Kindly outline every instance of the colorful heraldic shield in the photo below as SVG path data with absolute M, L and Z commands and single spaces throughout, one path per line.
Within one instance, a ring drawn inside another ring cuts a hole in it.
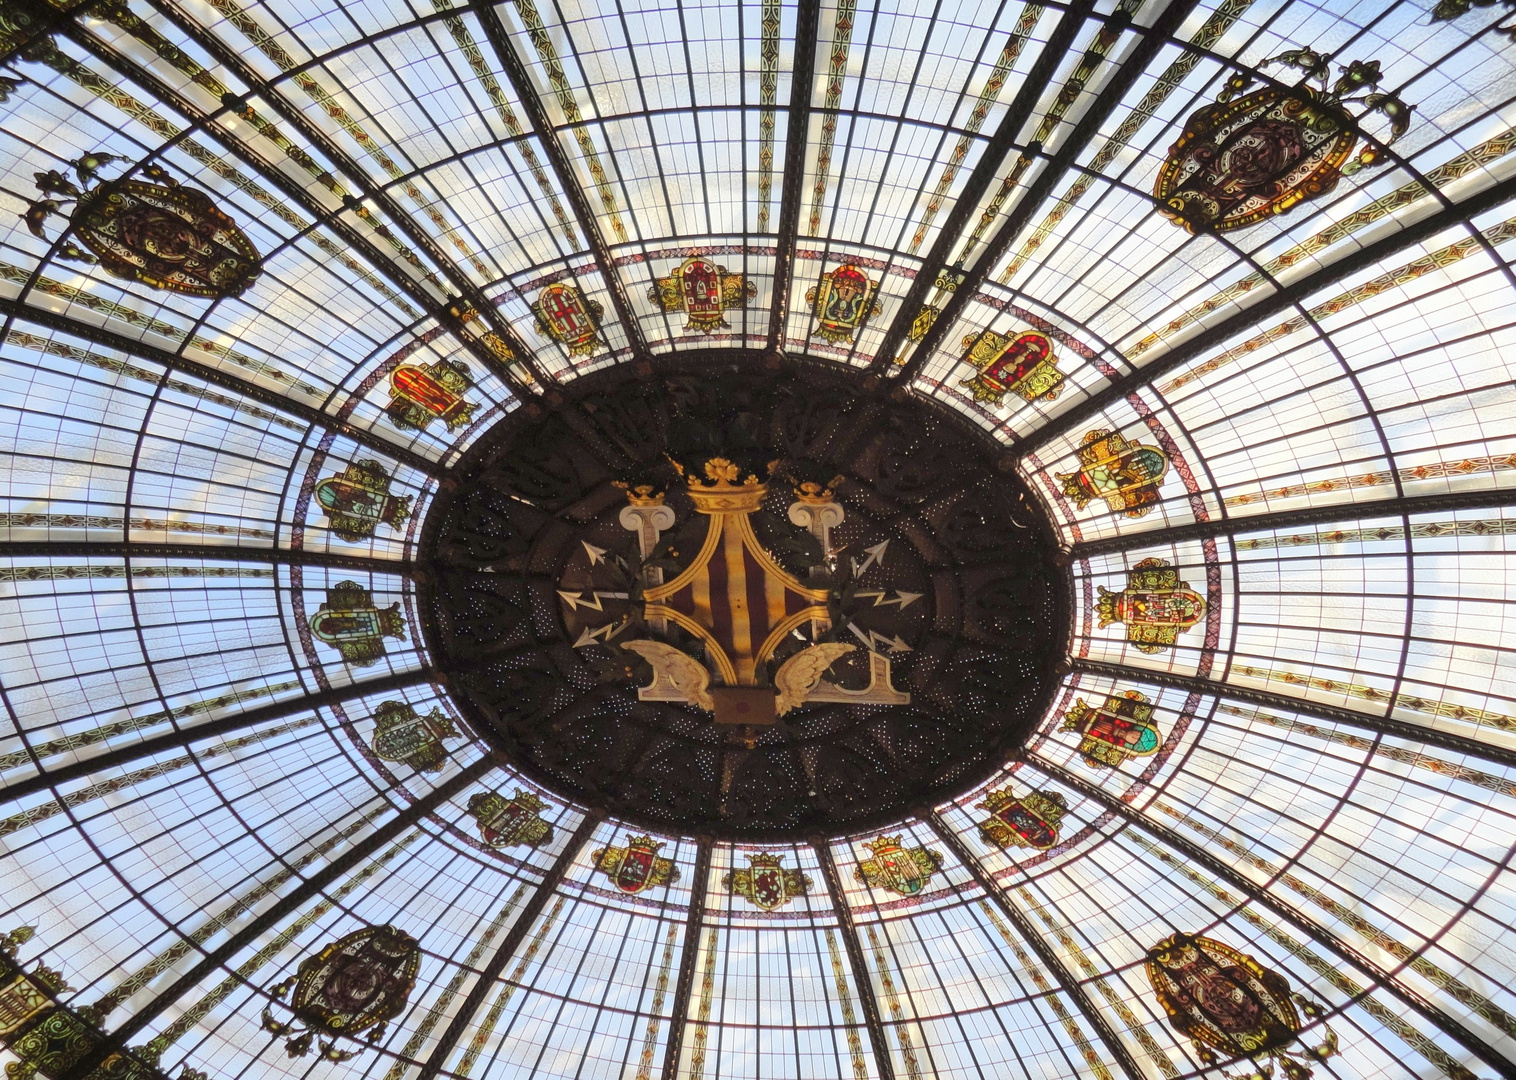
M 1130 758 L 1152 755 L 1158 750 L 1161 740 L 1160 732 L 1152 719 L 1153 707 L 1150 699 L 1136 691 L 1127 691 L 1120 695 L 1107 697 L 1103 705 L 1097 708 L 1089 706 L 1084 700 L 1077 700 L 1066 714 L 1061 730 L 1079 733 L 1081 737 L 1079 749 L 1085 764 L 1093 768 L 1106 767 L 1115 768 Z
M 795 897 L 805 895 L 811 884 L 810 878 L 799 870 L 783 868 L 782 864 L 784 855 L 759 853 L 748 856 L 749 868 L 732 871 L 723 877 L 724 884 L 733 895 L 741 896 L 759 910 L 770 911 L 785 906 Z
M 687 260 L 667 277 L 658 279 L 648 292 L 649 299 L 667 311 L 684 310 L 687 316 L 685 332 L 714 333 L 717 329 L 730 328 L 724 317 L 725 309 L 745 306 L 756 294 L 756 285 L 745 281 L 742 275 L 728 273 L 727 268 L 698 257 Z
M 382 524 L 396 530 L 409 518 L 412 498 L 392 496 L 390 492 L 391 476 L 376 460 L 366 459 L 350 463 L 340 474 L 317 481 L 314 490 L 315 502 L 328 517 L 332 531 L 343 540 L 354 542 L 373 537 L 378 526 Z
M 1192 233 L 1223 232 L 1247 227 L 1332 191 L 1341 176 L 1381 162 L 1384 147 L 1408 131 L 1411 109 L 1391 93 L 1356 93 L 1373 89 L 1380 81 L 1380 62 L 1355 61 L 1339 68 L 1343 75 L 1327 90 L 1330 67 L 1326 58 L 1310 49 L 1290 50 L 1266 61 L 1263 66 L 1282 63 L 1306 72 L 1296 87 L 1272 84 L 1246 94 L 1252 76 L 1238 75 L 1229 80 L 1216 103 L 1202 107 L 1190 116 L 1158 175 L 1154 192 L 1163 214 Z M 1369 112 L 1381 112 L 1389 125 L 1389 138 L 1379 142 L 1366 139 L 1356 161 L 1347 161 L 1361 139 L 1361 122 Z M 1350 103 L 1364 107 L 1356 117 L 1346 109 Z M 1307 85 L 1313 78 L 1319 82 L 1319 89 Z
M 1205 600 L 1179 579 L 1178 572 L 1162 559 L 1150 558 L 1140 562 L 1128 572 L 1128 585 L 1118 593 L 1101 586 L 1097 604 L 1100 629 L 1117 623 L 1124 624 L 1128 641 L 1140 652 L 1155 653 L 1174 646 L 1180 633 L 1190 630 L 1205 615 Z
M 649 836 L 630 836 L 626 848 L 612 846 L 596 850 L 593 855 L 594 866 L 607 877 L 618 890 L 631 894 L 636 894 L 655 886 L 664 886 L 679 880 L 680 874 L 673 861 L 656 855 L 664 844 L 655 841 Z
M 34 937 L 34 927 L 26 926 L 10 931 L 0 942 L 0 1044 L 20 1060 L 6 1065 L 6 1075 L 13 1080 L 29 1080 L 37 1075 L 54 1080 L 66 1075 L 77 1062 L 100 1046 L 104 1037 L 91 1015 L 83 1016 L 59 1004 L 58 997 L 70 990 L 61 974 L 38 963 L 30 972 L 23 969 L 17 958 L 18 947 Z
M 1081 511 L 1094 499 L 1103 499 L 1111 512 L 1134 518 L 1145 516 L 1158 501 L 1160 488 L 1169 465 L 1167 454 L 1157 448 L 1127 441 L 1122 435 L 1104 430 L 1094 430 L 1086 433 L 1077 454 L 1081 469 L 1071 474 L 1056 474 L 1065 494 Z
M 316 639 L 338 651 L 345 662 L 361 667 L 372 665 L 385 655 L 384 638 L 406 639 L 406 627 L 397 602 L 386 608 L 377 608 L 369 591 L 351 581 L 342 581 L 328 590 L 327 599 L 309 619 L 309 628 Z
M 1319 1019 L 1323 1010 L 1292 989 L 1284 975 L 1264 968 L 1256 959 L 1218 941 L 1197 935 L 1175 934 L 1149 949 L 1145 966 L 1153 989 L 1175 1030 L 1195 1043 L 1198 1059 L 1206 1066 L 1244 1058 L 1263 1068 L 1261 1076 L 1272 1076 L 1277 1065 L 1289 1080 L 1305 1080 L 1313 1074 L 1310 1064 L 1328 1059 L 1338 1052 L 1338 1041 L 1330 1028 L 1323 1025 L 1324 1040 L 1318 1045 L 1291 1048 L 1301 1034 L 1302 1014 L 1308 1019 Z
M 852 344 L 856 331 L 871 317 L 881 314 L 880 305 L 874 300 L 879 282 L 870 279 L 858 266 L 844 265 L 822 275 L 819 285 L 807 291 L 806 300 L 811 304 L 818 323 L 815 333 L 824 340 L 837 344 Z
M 373 752 L 381 759 L 404 763 L 421 772 L 438 772 L 447 759 L 443 739 L 462 737 L 451 721 L 438 707 L 423 716 L 406 702 L 386 701 L 379 705 L 374 715 L 375 727 L 372 743 Z
M 596 301 L 582 297 L 574 285 L 560 282 L 545 286 L 532 308 L 539 331 L 553 340 L 565 346 L 571 356 L 588 356 L 605 344 L 599 333 L 599 321 L 603 313 L 603 307 Z
M 468 425 L 477 406 L 462 396 L 475 384 L 467 364 L 456 360 L 441 360 L 426 365 L 401 364 L 392 372 L 390 380 L 390 400 L 385 411 L 394 424 L 403 430 L 422 430 L 436 420 L 442 420 L 449 433 Z
M 323 947 L 318 953 L 301 961 L 295 977 L 269 988 L 271 996 L 280 1001 L 294 989 L 288 1006 L 295 1019 L 286 1023 L 275 1018 L 270 1005 L 263 1008 L 262 1027 L 275 1035 L 288 1036 L 285 1048 L 291 1057 L 306 1055 L 315 1039 L 320 1057 L 335 1061 L 349 1060 L 358 1052 L 339 1049 L 333 1038 L 341 1036 L 378 1043 L 384 1036 L 388 1022 L 403 1011 L 416 980 L 422 954 L 417 940 L 392 926 L 365 927 Z
M 987 843 L 1001 848 L 1022 847 L 1044 850 L 1052 848 L 1058 841 L 1061 822 L 1068 809 L 1064 795 L 1057 792 L 1033 791 L 1018 799 L 1008 787 L 997 791 L 991 791 L 976 808 L 988 811 L 989 817 L 978 824 L 980 836 Z
M 909 896 L 922 892 L 935 872 L 941 869 L 943 857 L 937 852 L 924 847 L 902 848 L 900 835 L 880 837 L 863 845 L 871 852 L 871 858 L 861 861 L 855 869 L 855 879 L 865 885 L 904 896 Z
M 552 840 L 554 833 L 553 827 L 541 819 L 541 813 L 549 808 L 548 804 L 534 794 L 517 789 L 513 797 L 508 799 L 496 792 L 478 793 L 469 798 L 468 809 L 477 821 L 483 841 L 492 848 L 504 848 L 514 846 L 538 847 Z
M 981 334 L 966 336 L 961 344 L 968 350 L 962 361 L 977 369 L 980 374 L 959 383 L 971 390 L 975 401 L 992 403 L 999 407 L 1007 393 L 1014 393 L 1028 402 L 1041 398 L 1047 401 L 1055 400 L 1063 389 L 1064 377 L 1058 370 L 1050 339 L 1044 334 L 1029 331 L 1010 337 L 988 330 Z

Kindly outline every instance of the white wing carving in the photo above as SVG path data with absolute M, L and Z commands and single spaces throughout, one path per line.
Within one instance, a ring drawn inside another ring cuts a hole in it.
M 781 716 L 804 702 L 808 694 L 816 687 L 822 676 L 836 660 L 847 653 L 855 650 L 857 646 L 846 643 L 830 642 L 811 646 L 789 658 L 774 675 L 774 683 L 778 693 L 776 704 L 777 714 Z
M 654 669 L 655 676 L 653 684 L 645 689 L 650 692 L 662 687 L 670 687 L 682 695 L 686 701 L 708 711 L 714 711 L 714 703 L 708 691 L 710 672 L 703 664 L 667 643 L 649 639 L 622 642 L 622 647 L 633 651 L 644 657 Z

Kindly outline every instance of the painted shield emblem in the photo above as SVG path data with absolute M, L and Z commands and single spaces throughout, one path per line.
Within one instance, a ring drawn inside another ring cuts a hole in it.
M 724 883 L 733 895 L 742 896 L 755 907 L 765 911 L 774 910 L 790 902 L 794 897 L 806 894 L 811 884 L 809 877 L 798 870 L 784 868 L 782 864 L 784 856 L 766 853 L 747 856 L 750 865 L 747 869 L 735 870 L 725 876 Z
M 905 896 L 914 895 L 924 889 L 935 872 L 942 867 L 942 859 L 939 853 L 923 847 L 902 848 L 900 835 L 880 837 L 865 844 L 872 857 L 861 862 L 855 870 L 855 879 L 864 885 Z
M 333 1060 L 347 1060 L 356 1052 L 339 1050 L 331 1039 L 336 1036 L 363 1037 L 372 1044 L 382 1040 L 388 1021 L 401 1013 L 415 984 L 420 962 L 420 944 L 411 936 L 391 926 L 368 927 L 342 937 L 300 963 L 296 977 L 270 988 L 271 995 L 280 1000 L 294 988 L 288 1005 L 295 1018 L 291 1023 L 277 1020 L 268 1006 L 263 1010 L 263 1028 L 278 1035 L 290 1035 L 285 1045 L 290 1056 L 304 1056 L 315 1037 L 321 1056 Z
M 606 344 L 599 335 L 599 320 L 604 310 L 598 302 L 583 298 L 573 285 L 559 282 L 545 287 L 532 307 L 539 331 L 567 348 L 571 356 L 589 355 Z
M 679 870 L 672 861 L 657 855 L 663 844 L 652 840 L 650 836 L 632 836 L 625 847 L 609 847 L 597 850 L 593 855 L 594 864 L 620 891 L 635 894 L 654 886 L 666 885 L 679 880 Z
M 1057 792 L 1033 791 L 1021 798 L 1014 797 L 1010 788 L 989 792 L 977 808 L 989 811 L 990 818 L 978 824 L 980 835 L 987 843 L 1000 847 L 1027 847 L 1039 850 L 1049 849 L 1057 843 L 1061 821 L 1068 809 L 1064 796 Z
M 380 704 L 376 711 L 372 749 L 381 759 L 409 764 L 418 771 L 435 772 L 440 770 L 447 757 L 443 740 L 447 738 L 457 738 L 461 735 L 449 718 L 438 707 L 423 716 L 406 702 L 387 701 Z
M 385 655 L 384 638 L 405 639 L 406 627 L 398 602 L 382 609 L 375 606 L 370 592 L 352 581 L 342 581 L 328 590 L 327 599 L 309 618 L 308 624 L 313 637 L 338 651 L 344 661 L 359 667 L 372 665 Z
M 1313 1019 L 1322 1015 L 1319 1007 L 1292 990 L 1285 976 L 1262 966 L 1257 960 L 1219 941 L 1197 935 L 1175 934 L 1148 950 L 1146 968 L 1149 980 L 1173 1027 L 1194 1042 L 1201 1062 L 1208 1065 L 1246 1057 L 1261 1066 L 1268 1057 L 1289 1077 L 1302 1080 L 1312 1075 L 1310 1064 L 1335 1055 L 1338 1040 L 1328 1027 L 1320 1047 L 1289 1049 L 1301 1032 L 1300 1012 Z
M 838 344 L 851 344 L 855 334 L 868 318 L 881 312 L 874 298 L 879 283 L 868 278 L 862 270 L 852 265 L 843 265 L 822 276 L 820 284 L 807 291 L 806 300 L 813 305 L 813 313 L 818 323 L 815 333 L 825 340 Z
M 668 277 L 658 279 L 648 292 L 649 299 L 667 311 L 684 310 L 688 316 L 684 331 L 711 333 L 720 328 L 729 328 L 723 314 L 728 308 L 745 306 L 756 294 L 756 286 L 745 281 L 741 274 L 729 274 L 725 267 L 696 256 L 687 260 Z
M 468 424 L 477 405 L 466 400 L 463 395 L 474 383 L 468 367 L 460 361 L 443 360 L 427 365 L 400 364 L 391 374 L 390 401 L 385 411 L 400 429 L 421 430 L 435 420 L 441 419 L 450 433 Z
M 1118 592 L 1100 585 L 1097 606 L 1100 629 L 1119 623 L 1125 626 L 1128 640 L 1139 652 L 1156 653 L 1173 646 L 1179 634 L 1194 627 L 1206 613 L 1205 600 L 1178 577 L 1178 571 L 1160 558 L 1149 558 L 1140 562 L 1128 572 L 1128 587 Z
M 1074 474 L 1057 474 L 1065 495 L 1082 511 L 1094 498 L 1103 500 L 1111 512 L 1134 518 L 1145 516 L 1158 501 L 1160 489 L 1169 465 L 1168 456 L 1158 448 L 1128 441 L 1123 436 L 1104 430 L 1093 430 L 1085 434 L 1077 454 L 1081 468 Z
M 314 501 L 328 517 L 333 534 L 353 543 L 374 536 L 376 528 L 382 524 L 396 529 L 410 517 L 411 497 L 397 497 L 390 494 L 391 475 L 376 460 L 361 460 L 349 464 L 341 473 L 318 481 L 313 490 Z
M 1155 754 L 1161 742 L 1160 733 L 1152 718 L 1153 708 L 1149 699 L 1138 691 L 1127 691 L 1120 695 L 1107 697 L 1102 707 L 1093 707 L 1078 699 L 1065 715 L 1061 731 L 1076 732 L 1082 737 L 1079 748 L 1085 764 L 1093 768 L 1118 766 L 1127 759 Z
M 1039 332 L 1027 332 L 1008 338 L 991 330 L 981 334 L 966 336 L 961 344 L 968 350 L 962 361 L 978 369 L 979 374 L 959 384 L 972 390 L 975 400 L 1001 405 L 1006 393 L 1014 393 L 1029 402 L 1040 397 L 1048 401 L 1055 400 L 1061 392 L 1064 378 L 1057 368 L 1050 339 Z
M 548 804 L 533 794 L 518 789 L 510 800 L 495 792 L 476 794 L 469 799 L 468 809 L 477 821 L 483 841 L 491 847 L 502 848 L 517 845 L 536 847 L 551 841 L 554 829 L 540 818 L 541 812 L 549 808 Z

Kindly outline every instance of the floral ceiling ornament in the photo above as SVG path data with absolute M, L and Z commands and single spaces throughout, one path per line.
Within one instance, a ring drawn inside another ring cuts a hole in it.
M 332 942 L 300 963 L 296 976 L 270 987 L 269 992 L 277 1001 L 292 993 L 288 1006 L 296 1018 L 288 1023 L 275 1018 L 271 1006 L 263 1007 L 262 1028 L 275 1035 L 288 1036 L 285 1045 L 289 1057 L 305 1056 L 315 1042 L 320 1057 L 333 1061 L 348 1061 L 359 1051 L 340 1049 L 336 1037 L 359 1038 L 372 1045 L 384 1039 L 388 1022 L 403 1011 L 416 980 L 421 958 L 419 943 L 409 935 L 389 925 L 361 929 Z
M 1206 604 L 1204 599 L 1179 578 L 1179 572 L 1163 559 L 1154 557 L 1142 560 L 1129 570 L 1127 587 L 1117 592 L 1100 585 L 1097 607 L 1100 628 L 1104 629 L 1114 624 L 1124 624 L 1127 639 L 1139 652 L 1156 653 L 1175 646 L 1179 634 L 1193 628 L 1205 614 Z
M 718 329 L 730 327 L 723 315 L 728 308 L 744 307 L 757 293 L 756 285 L 745 281 L 743 275 L 728 273 L 727 268 L 699 257 L 686 260 L 667 277 L 657 279 L 648 291 L 648 299 L 669 312 L 684 310 L 687 316 L 685 332 L 713 333 Z
M 313 492 L 315 502 L 328 517 L 332 531 L 343 540 L 354 542 L 373 537 L 378 526 L 383 524 L 396 531 L 409 518 L 412 496 L 395 496 L 390 493 L 391 475 L 377 460 L 365 459 L 350 463 L 342 472 L 317 482 Z
M 1383 149 L 1408 131 L 1413 109 L 1392 93 L 1371 92 L 1381 83 L 1380 62 L 1355 60 L 1339 67 L 1340 77 L 1328 88 L 1330 65 L 1328 57 L 1309 48 L 1288 51 L 1264 61 L 1259 70 L 1280 63 L 1305 73 L 1293 88 L 1274 83 L 1245 94 L 1253 75 L 1240 72 L 1229 79 L 1216 102 L 1191 114 L 1158 175 L 1154 190 L 1161 213 L 1192 233 L 1224 232 L 1247 227 L 1332 191 L 1340 177 L 1384 162 Z M 1361 121 L 1371 113 L 1381 113 L 1389 123 L 1389 137 L 1379 142 L 1362 135 Z M 1363 145 L 1354 161 L 1347 160 L 1361 141 Z M 1349 105 L 1362 107 L 1356 115 L 1348 111 Z M 1315 79 L 1320 89 L 1306 85 Z
M 57 247 L 60 258 L 98 264 L 110 274 L 156 288 L 198 297 L 221 299 L 241 295 L 262 271 L 261 256 L 244 233 L 203 191 L 181 186 L 160 164 L 143 167 L 142 178 L 101 179 L 98 170 L 126 159 L 97 150 L 71 162 L 77 184 L 55 168 L 33 174 L 42 196 L 21 215 L 32 235 L 47 241 L 46 224 L 50 217 L 68 217 L 68 229 L 79 244 L 66 239 Z M 62 208 L 70 203 L 74 208 L 65 215 Z

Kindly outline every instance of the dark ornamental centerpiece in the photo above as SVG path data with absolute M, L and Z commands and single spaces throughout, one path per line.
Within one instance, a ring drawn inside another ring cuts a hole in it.
M 1205 600 L 1180 579 L 1178 571 L 1164 560 L 1155 557 L 1143 560 L 1128 571 L 1128 584 L 1122 591 L 1113 591 L 1101 586 L 1097 604 L 1100 628 L 1122 623 L 1125 627 L 1127 639 L 1139 652 L 1156 653 L 1173 646 L 1181 633 L 1193 628 L 1205 614 Z
M 687 317 L 685 332 L 712 333 L 719 329 L 730 328 L 723 314 L 729 308 L 740 308 L 756 295 L 756 285 L 743 279 L 743 275 L 729 273 L 725 267 L 699 257 L 694 257 L 686 260 L 667 277 L 657 279 L 648 291 L 648 298 L 666 311 L 684 310 Z
M 742 897 L 755 907 L 765 911 L 771 911 L 786 905 L 795 897 L 805 895 L 811 884 L 810 878 L 799 870 L 783 868 L 783 855 L 767 853 L 748 855 L 749 868 L 732 871 L 724 876 L 723 884 L 734 895 Z
M 326 600 L 309 619 L 309 628 L 316 639 L 338 651 L 344 661 L 358 667 L 370 666 L 385 655 L 384 639 L 389 638 L 406 639 L 406 625 L 398 602 L 384 608 L 376 606 L 369 591 L 352 581 L 342 581 L 328 590 Z
M 315 1042 L 320 1057 L 339 1062 L 355 1057 L 358 1051 L 341 1049 L 335 1038 L 362 1038 L 371 1045 L 383 1040 L 388 1022 L 403 1011 L 416 980 L 422 954 L 417 940 L 390 925 L 360 929 L 332 942 L 300 963 L 296 976 L 270 987 L 269 993 L 278 1001 L 291 994 L 288 1006 L 295 1019 L 287 1022 L 276 1019 L 270 1005 L 262 1011 L 262 1028 L 276 1035 L 287 1036 L 285 1046 L 289 1057 L 305 1056 Z
M 379 705 L 374 716 L 375 728 L 371 745 L 377 757 L 386 760 L 404 763 L 421 772 L 438 772 L 447 760 L 444 739 L 462 737 L 453 722 L 437 707 L 422 715 L 409 704 L 401 701 L 386 701 Z
M 987 330 L 979 334 L 966 336 L 962 343 L 966 351 L 963 362 L 977 369 L 978 374 L 959 383 L 971 390 L 975 401 L 988 402 L 999 408 L 1007 393 L 1013 393 L 1028 402 L 1039 399 L 1055 401 L 1063 389 L 1064 377 L 1058 370 L 1050 339 L 1044 334 L 1032 330 L 1010 337 Z
M 901 835 L 881 836 L 863 845 L 872 853 L 870 858 L 861 861 L 855 869 L 855 879 L 861 884 L 902 896 L 912 896 L 922 891 L 942 865 L 942 857 L 938 852 L 924 847 L 903 848 Z
M 412 497 L 397 497 L 390 493 L 391 475 L 378 461 L 366 459 L 350 463 L 342 472 L 318 481 L 313 489 L 314 501 L 329 518 L 331 530 L 341 539 L 354 542 L 373 537 L 378 526 L 382 524 L 396 530 L 409 518 Z
M 1175 934 L 1148 950 L 1146 968 L 1153 990 L 1175 1030 L 1193 1041 L 1199 1061 L 1207 1066 L 1245 1059 L 1261 1069 L 1254 1076 L 1271 1077 L 1277 1066 L 1289 1080 L 1306 1080 L 1314 1074 L 1311 1065 L 1338 1054 L 1338 1042 L 1334 1032 L 1323 1024 L 1323 1041 L 1317 1045 L 1293 1047 L 1302 1032 L 1302 1014 L 1309 1021 L 1323 1016 L 1320 1008 L 1292 989 L 1285 976 L 1262 966 L 1257 960 L 1219 941 L 1197 935 Z
M 600 319 L 604 310 L 597 301 L 583 297 L 574 285 L 560 282 L 546 286 L 531 306 L 539 332 L 564 346 L 571 356 L 588 356 L 606 344 L 600 335 Z
M 1379 62 L 1354 61 L 1339 68 L 1340 76 L 1328 91 L 1330 59 L 1310 49 L 1291 50 L 1265 61 L 1260 68 L 1282 63 L 1305 73 L 1294 87 L 1273 83 L 1247 93 L 1253 76 L 1241 73 L 1228 80 L 1216 103 L 1192 113 L 1159 173 L 1154 190 L 1161 213 L 1192 233 L 1224 232 L 1247 227 L 1332 191 L 1340 177 L 1382 162 L 1384 148 L 1408 131 L 1412 109 L 1392 93 L 1371 92 L 1381 81 Z M 1383 115 L 1389 123 L 1389 138 L 1374 142 L 1362 134 L 1361 121 L 1374 111 Z M 1364 145 L 1352 162 L 1348 160 L 1361 141 Z M 1362 107 L 1356 116 L 1348 106 Z
M 469 799 L 468 809 L 477 821 L 483 841 L 491 847 L 500 848 L 515 846 L 538 847 L 551 841 L 554 834 L 553 827 L 541 819 L 541 813 L 549 808 L 548 804 L 534 794 L 518 789 L 510 800 L 497 792 L 477 793 Z
M 868 319 L 881 313 L 880 305 L 874 299 L 880 282 L 870 279 L 860 267 L 847 264 L 822 275 L 819 285 L 807 290 L 806 299 L 811 305 L 817 322 L 816 335 L 834 344 L 852 344 L 856 333 Z
M 1023 847 L 1045 851 L 1058 843 L 1061 822 L 1068 809 L 1065 798 L 1061 793 L 1034 790 L 1021 797 L 1014 796 L 1011 787 L 989 792 L 976 808 L 988 811 L 990 817 L 978 823 L 979 836 L 987 843 L 1000 848 Z
M 1129 441 L 1119 434 L 1101 429 L 1087 432 L 1077 453 L 1080 469 L 1073 474 L 1056 474 L 1065 494 L 1081 511 L 1094 499 L 1102 499 L 1110 511 L 1131 518 L 1143 517 L 1158 503 L 1160 489 L 1169 464 L 1167 455 L 1157 448 Z
M 654 841 L 650 836 L 636 835 L 629 838 L 625 847 L 609 846 L 595 851 L 592 857 L 595 868 L 607 877 L 618 890 L 635 895 L 655 886 L 664 886 L 679 880 L 681 874 L 673 861 L 657 855 L 664 843 Z
M 1161 737 L 1153 718 L 1153 705 L 1146 696 L 1136 691 L 1128 691 L 1107 698 L 1101 707 L 1092 707 L 1082 700 L 1077 700 L 1067 712 L 1061 730 L 1078 733 L 1081 738 L 1079 749 L 1085 764 L 1093 768 L 1116 768 L 1129 758 L 1152 755 L 1159 749 Z
M 235 223 L 204 192 L 183 186 L 160 165 L 144 167 L 141 178 L 100 179 L 98 170 L 123 159 L 97 150 L 72 162 L 77 185 L 57 169 L 36 173 L 36 184 L 43 195 L 22 216 L 33 235 L 46 240 L 45 223 L 52 216 L 67 216 L 69 231 L 79 244 L 65 241 L 58 250 L 61 257 L 96 263 L 112 275 L 162 289 L 205 298 L 223 298 L 241 295 L 261 273 L 261 256 Z M 72 203 L 73 210 L 65 215 L 61 207 Z
M 421 365 L 401 364 L 390 374 L 390 400 L 385 411 L 394 424 L 402 430 L 422 430 L 436 420 L 441 420 L 449 433 L 468 425 L 477 406 L 463 396 L 475 384 L 467 364 L 457 360 L 440 360 L 433 363 Z

